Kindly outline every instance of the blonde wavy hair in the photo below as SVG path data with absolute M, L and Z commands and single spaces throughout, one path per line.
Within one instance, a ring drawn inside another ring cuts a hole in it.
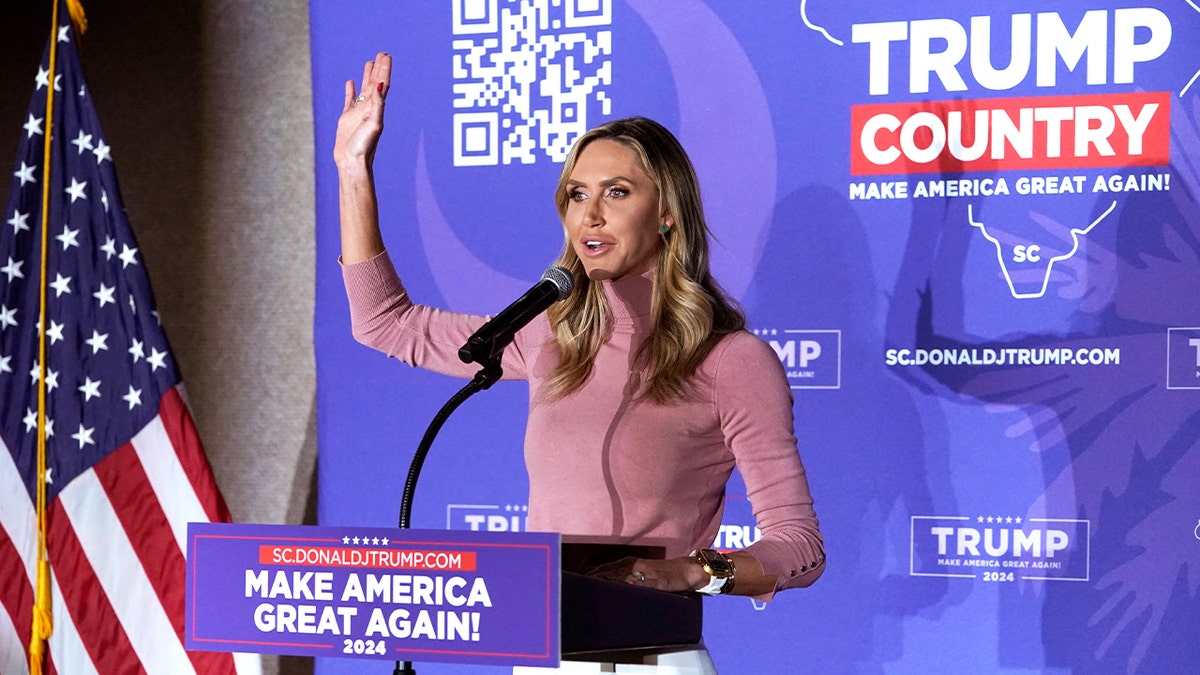
M 723 335 L 745 328 L 744 314 L 710 275 L 708 241 L 711 233 L 705 221 L 698 182 L 691 162 L 678 140 L 663 126 L 647 118 L 635 117 L 612 121 L 592 129 L 578 139 L 564 163 L 555 196 L 559 217 L 565 219 L 569 196 L 567 184 L 580 154 L 593 142 L 600 139 L 615 141 L 633 150 L 642 168 L 658 188 L 660 213 L 670 214 L 675 225 L 662 236 L 651 300 L 652 333 L 638 353 L 648 368 L 642 396 L 659 404 L 683 397 L 691 377 Z M 612 316 L 600 284 L 590 281 L 567 233 L 558 263 L 574 276 L 575 291 L 569 298 L 550 307 L 548 315 L 561 356 L 550 376 L 548 394 L 554 399 L 578 390 L 591 375 L 595 356 L 611 331 Z

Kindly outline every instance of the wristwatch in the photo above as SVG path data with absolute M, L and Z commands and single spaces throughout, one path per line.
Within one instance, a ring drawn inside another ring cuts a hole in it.
M 710 577 L 708 584 L 700 589 L 696 589 L 696 592 L 709 595 L 727 594 L 733 590 L 735 575 L 735 567 L 732 559 L 718 551 L 706 548 L 694 551 L 690 554 L 702 567 Z

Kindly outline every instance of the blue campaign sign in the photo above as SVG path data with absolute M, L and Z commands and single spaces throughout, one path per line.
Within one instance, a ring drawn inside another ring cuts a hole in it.
M 556 665 L 559 660 L 559 535 L 542 533 L 484 533 L 368 528 L 190 523 L 188 537 L 186 640 L 187 649 L 482 664 Z
M 651 116 L 677 135 L 695 164 L 713 237 L 712 274 L 746 310 L 749 328 L 779 356 L 795 401 L 795 430 L 828 554 L 827 570 L 813 587 L 779 593 L 768 604 L 735 597 L 707 599 L 704 642 L 720 672 L 940 672 L 951 659 L 960 672 L 1200 672 L 1200 631 L 1195 566 L 1200 557 L 1200 310 L 1200 4 L 1193 0 L 978 2 L 848 0 L 456 0 L 310 2 L 317 188 L 317 285 L 314 336 L 318 369 L 319 523 L 394 523 L 397 490 L 428 422 L 464 382 L 397 363 L 354 342 L 340 268 L 338 179 L 331 152 L 346 85 L 380 49 L 394 57 L 385 129 L 374 164 L 383 239 L 414 302 L 459 313 L 494 314 L 531 285 L 564 245 L 553 196 L 566 151 L 583 130 L 626 115 Z M 524 383 L 505 380 L 470 402 L 442 429 L 424 472 L 413 524 L 469 532 L 522 531 L 530 517 L 523 453 L 530 391 Z M 714 548 L 740 549 L 759 539 L 759 518 L 735 472 Z M 318 658 L 318 675 L 349 675 L 358 664 Z

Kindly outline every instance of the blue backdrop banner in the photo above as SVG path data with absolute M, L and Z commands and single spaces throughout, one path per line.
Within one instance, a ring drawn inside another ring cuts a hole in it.
M 827 544 L 829 568 L 813 588 L 783 593 L 766 606 L 739 597 L 706 599 L 705 641 L 722 673 L 939 672 L 952 663 L 959 672 L 1200 672 L 1200 224 L 1200 7 L 1193 0 L 994 2 L 823 0 L 449 0 L 445 2 L 311 3 L 319 221 L 317 311 L 320 519 L 323 525 L 394 525 L 408 462 L 432 416 L 463 383 L 398 364 L 353 342 L 338 265 L 337 187 L 331 149 L 345 85 L 379 49 L 396 59 L 384 136 L 375 164 L 385 240 L 415 301 L 458 311 L 493 314 L 535 282 L 563 245 L 552 195 L 562 160 L 577 135 L 607 119 L 644 114 L 673 129 L 694 159 L 715 236 L 714 271 L 785 365 L 796 400 L 796 429 Z M 507 381 L 468 401 L 443 429 L 425 467 L 412 520 L 415 527 L 502 531 L 523 529 L 527 486 L 522 457 L 527 388 Z M 758 537 L 744 490 L 735 474 L 716 547 L 738 549 Z M 322 675 L 357 672 L 360 664 L 331 658 L 317 665 Z

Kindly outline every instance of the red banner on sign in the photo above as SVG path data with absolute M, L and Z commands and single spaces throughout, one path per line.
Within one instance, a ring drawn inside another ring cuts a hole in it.
M 852 106 L 851 175 L 1142 166 L 1169 164 L 1170 92 L 935 101 L 862 105 Z
M 450 551 L 366 548 L 354 548 L 284 545 L 265 545 L 259 547 L 259 563 L 270 564 L 332 567 L 351 567 L 449 571 L 476 571 L 476 557 L 474 551 Z

